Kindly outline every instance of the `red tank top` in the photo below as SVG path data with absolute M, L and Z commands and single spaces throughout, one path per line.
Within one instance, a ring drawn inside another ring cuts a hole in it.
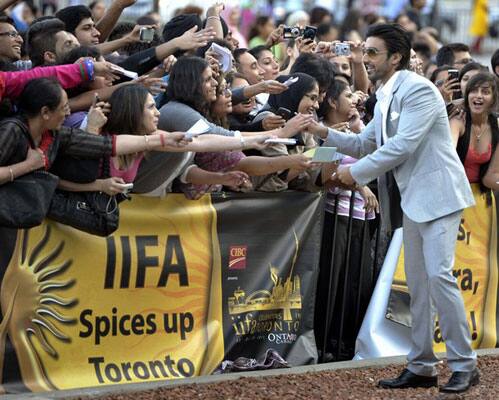
M 490 161 L 492 154 L 492 147 L 490 143 L 487 152 L 483 153 L 477 153 L 470 145 L 465 159 L 464 166 L 467 177 L 470 183 L 480 183 L 480 177 L 479 175 L 480 171 L 480 166 Z

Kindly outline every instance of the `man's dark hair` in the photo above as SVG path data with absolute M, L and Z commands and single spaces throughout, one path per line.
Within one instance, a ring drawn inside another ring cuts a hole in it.
M 56 38 L 57 33 L 65 30 L 65 24 L 60 20 L 56 18 L 50 18 L 32 24 L 28 30 L 27 39 L 27 45 L 28 53 L 34 67 L 44 65 L 44 54 L 47 50 L 55 54 L 56 50 L 55 48 L 57 39 Z
M 73 49 L 67 53 L 63 60 L 60 64 L 72 64 L 81 58 L 88 57 L 96 59 L 96 60 L 101 57 L 101 53 L 97 47 L 91 46 L 80 46 Z
M 326 91 L 334 78 L 333 66 L 328 60 L 315 54 L 308 53 L 304 53 L 297 58 L 291 69 L 290 74 L 300 72 L 305 73 L 315 78 L 317 81 L 321 92 Z
M 452 43 L 443 46 L 439 49 L 436 55 L 436 62 L 437 66 L 445 65 L 449 65 L 453 66 L 455 62 L 455 58 L 454 53 L 457 52 L 469 52 L 469 48 L 466 44 L 460 43 Z
M 238 63 L 240 62 L 240 58 L 243 54 L 248 53 L 249 53 L 249 50 L 246 48 L 238 48 L 234 50 L 233 54 L 235 62 Z
M 491 64 L 493 72 L 496 76 L 499 76 L 499 72 L 496 71 L 496 67 L 498 67 L 499 65 L 499 47 L 493 54 L 491 58 Z
M 168 98 L 188 105 L 205 116 L 208 115 L 209 104 L 205 99 L 203 91 L 203 79 L 202 75 L 205 69 L 209 67 L 208 63 L 203 59 L 199 57 L 189 56 L 185 56 L 178 59 L 172 68 L 168 84 Z
M 365 38 L 372 37 L 376 37 L 382 39 L 385 43 L 388 53 L 387 57 L 397 53 L 401 54 L 401 59 L 396 69 L 400 70 L 409 68 L 411 45 L 410 37 L 407 31 L 397 24 L 377 24 L 369 27 Z
M 76 5 L 64 8 L 58 11 L 55 16 L 64 22 L 66 26 L 66 31 L 74 34 L 75 30 L 82 20 L 88 18 L 93 18 L 90 10 L 87 6 L 81 5 Z
M 0 15 L 0 23 L 6 23 L 14 26 L 15 25 L 13 19 L 8 16 L 4 15 Z
M 431 59 L 431 55 L 432 56 L 430 47 L 425 43 L 421 42 L 415 42 L 412 47 L 414 51 L 421 54 L 427 59 Z

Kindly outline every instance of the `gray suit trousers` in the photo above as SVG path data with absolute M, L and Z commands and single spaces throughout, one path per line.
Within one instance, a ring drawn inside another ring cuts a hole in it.
M 448 364 L 452 371 L 472 371 L 476 365 L 476 355 L 471 346 L 471 338 L 462 297 L 457 285 L 457 281 L 452 272 L 456 240 L 462 212 L 459 211 L 429 222 L 417 223 L 409 219 L 404 213 L 403 231 L 405 270 L 411 301 L 410 306 L 412 320 L 411 343 L 411 350 L 407 357 L 409 370 L 416 374 L 426 376 L 435 376 L 436 372 L 435 364 L 439 361 L 433 351 L 434 317 L 434 305 L 439 317 L 439 325 L 446 345 Z

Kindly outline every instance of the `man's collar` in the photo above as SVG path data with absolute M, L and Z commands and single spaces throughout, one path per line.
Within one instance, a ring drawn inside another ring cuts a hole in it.
M 388 96 L 391 94 L 393 87 L 397 79 L 400 74 L 400 71 L 395 71 L 395 73 L 391 76 L 387 82 L 379 87 L 376 93 L 377 99 L 379 100 Z

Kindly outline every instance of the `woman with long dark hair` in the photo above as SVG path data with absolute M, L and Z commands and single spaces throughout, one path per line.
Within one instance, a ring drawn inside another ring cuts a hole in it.
M 201 135 L 197 139 L 205 139 L 209 136 L 217 136 L 215 144 L 223 139 L 227 142 L 237 144 L 231 148 L 223 147 L 198 150 L 193 147 L 192 151 L 199 151 L 242 150 L 257 146 L 272 136 L 288 137 L 308 126 L 311 117 L 300 115 L 294 118 L 281 128 L 263 132 L 246 132 L 232 131 L 214 123 L 209 118 L 210 106 L 217 98 L 217 82 L 213 77 L 211 69 L 206 61 L 198 57 L 181 57 L 173 67 L 170 77 L 168 91 L 169 100 L 160 110 L 159 128 L 167 130 L 171 129 L 175 130 L 180 129 L 187 130 L 201 119 L 209 125 L 210 135 Z M 153 162 L 146 161 L 139 171 L 138 179 L 147 177 L 147 181 L 138 182 L 142 190 L 154 194 L 163 194 L 170 190 L 173 180 L 168 177 L 178 177 L 182 183 L 203 184 L 214 185 L 219 183 L 217 174 L 205 174 L 193 164 L 194 153 L 187 153 L 173 162 L 172 157 L 167 158 L 159 157 Z M 152 170 L 156 172 L 156 179 L 152 179 Z M 159 168 L 159 165 L 168 165 L 168 168 Z
M 498 101 L 498 89 L 497 78 L 489 72 L 479 72 L 468 80 L 464 97 L 464 112 L 450 121 L 453 140 L 460 158 L 465 168 L 466 174 L 470 183 L 479 183 L 482 192 L 486 192 L 499 190 L 497 165 L 499 162 L 496 150 L 499 142 L 498 118 L 494 111 Z

